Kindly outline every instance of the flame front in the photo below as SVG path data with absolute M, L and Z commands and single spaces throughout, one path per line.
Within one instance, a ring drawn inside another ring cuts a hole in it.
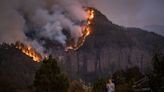
M 88 9 L 87 12 L 88 17 L 87 18 L 90 23 L 94 18 L 94 16 L 95 14 L 93 9 Z
M 36 53 L 36 51 L 31 48 L 33 47 L 27 46 L 19 42 L 16 43 L 16 48 L 17 48 L 23 52 L 25 54 L 33 59 L 34 61 L 39 62 L 42 60 L 42 56 L 40 54 Z
M 80 48 L 84 43 L 86 39 L 90 34 L 92 30 L 91 29 L 91 25 L 93 20 L 95 16 L 95 11 L 93 9 L 89 8 L 86 10 L 87 15 L 86 18 L 86 22 L 84 26 L 82 28 L 82 34 L 83 32 L 82 38 L 81 36 L 76 44 L 72 44 L 67 47 L 66 46 L 66 51 L 71 50 L 71 49 L 76 50 Z

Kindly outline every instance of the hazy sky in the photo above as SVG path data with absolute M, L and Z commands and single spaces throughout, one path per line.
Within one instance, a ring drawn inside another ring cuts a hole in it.
M 101 12 L 105 14 L 108 18 L 110 20 L 117 24 L 125 26 L 142 27 L 146 25 L 164 25 L 164 0 L 95 0 L 91 1 L 94 2 L 94 6 L 98 8 Z
M 116 24 L 121 25 L 127 27 L 141 27 L 141 28 L 148 25 L 164 25 L 164 0 L 80 0 L 83 3 L 91 2 L 90 4 L 97 8 L 99 10 L 108 17 L 108 19 L 115 23 Z M 81 11 L 76 8 L 81 5 L 80 1 L 79 4 L 78 5 L 74 5 L 75 1 L 79 1 L 79 0 L 0 0 L 0 42 L 8 40 L 9 42 L 13 42 L 13 40 L 18 40 L 23 38 L 24 37 L 26 39 L 23 31 L 26 26 L 26 21 L 23 16 L 22 12 L 30 16 L 30 19 L 34 20 L 37 18 L 32 18 L 35 13 L 37 9 L 42 9 L 45 5 L 49 6 L 53 6 L 54 4 L 58 4 L 57 2 L 63 1 L 64 5 L 68 7 L 71 5 L 69 4 L 67 5 L 68 1 L 69 2 L 73 3 L 71 8 L 70 9 L 74 11 Z M 73 13 L 79 16 L 80 12 L 76 13 Z M 36 23 L 41 23 L 39 19 L 38 18 L 39 22 Z M 67 9 L 69 8 L 64 8 Z

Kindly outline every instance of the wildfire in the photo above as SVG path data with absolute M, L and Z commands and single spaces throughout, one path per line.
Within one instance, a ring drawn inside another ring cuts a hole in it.
M 93 9 L 88 9 L 87 11 L 88 17 L 86 18 L 90 21 L 94 19 L 94 16 L 95 14 Z
M 16 48 L 20 49 L 23 53 L 32 58 L 34 61 L 39 62 L 42 60 L 42 56 L 39 54 L 33 49 L 32 48 L 31 46 L 27 46 L 19 42 L 16 43 Z
M 72 44 L 66 48 L 66 51 L 71 50 L 71 49 L 76 50 L 81 47 L 84 43 L 86 39 L 90 34 L 92 30 L 91 29 L 91 25 L 93 20 L 95 16 L 95 11 L 93 9 L 89 8 L 86 10 L 87 15 L 86 18 L 86 22 L 84 26 L 82 28 L 83 31 L 81 32 L 83 33 L 82 37 L 80 37 L 76 45 L 74 44 L 75 45 Z

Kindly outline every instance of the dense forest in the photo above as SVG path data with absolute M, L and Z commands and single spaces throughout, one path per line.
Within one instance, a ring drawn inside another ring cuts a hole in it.
M 58 59 L 56 57 L 56 59 L 51 56 L 50 56 L 39 63 L 32 61 L 32 59 L 23 54 L 23 53 L 12 44 L 8 44 L 4 43 L 0 45 L 0 91 L 3 92 L 106 92 L 106 84 L 108 79 L 111 77 L 116 86 L 115 90 L 117 91 L 115 92 L 150 92 L 151 89 L 154 92 L 163 92 L 164 90 L 163 86 L 164 84 L 164 54 L 161 53 L 160 50 L 156 50 L 153 57 L 151 61 L 152 63 L 152 69 L 148 72 L 144 74 L 143 74 L 137 66 L 124 70 L 119 70 L 105 78 L 103 77 L 96 80 L 92 83 L 88 83 L 87 81 L 80 80 L 76 80 L 72 79 L 68 76 L 68 72 L 64 71 L 62 66 Z

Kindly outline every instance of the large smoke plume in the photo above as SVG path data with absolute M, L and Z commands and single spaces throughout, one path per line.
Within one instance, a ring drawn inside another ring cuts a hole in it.
M 42 53 L 44 52 L 44 47 L 42 46 L 46 43 L 43 41 L 38 40 L 38 38 L 44 38 L 52 41 L 53 42 L 57 41 L 58 42 L 64 46 L 66 46 L 66 40 L 68 39 L 66 35 L 63 34 L 63 30 L 66 29 L 74 41 L 77 42 L 80 36 L 81 38 L 82 34 L 82 30 L 81 26 L 85 21 L 87 15 L 86 15 L 84 3 L 85 3 L 86 6 L 86 2 L 79 1 L 77 0 L 11 0 L 1 0 L 0 3 L 0 13 L 1 11 L 0 18 L 0 43 L 4 42 L 9 43 L 14 43 L 17 41 L 19 41 L 31 46 L 36 49 L 37 52 Z M 30 37 L 26 34 L 33 34 L 33 37 Z

